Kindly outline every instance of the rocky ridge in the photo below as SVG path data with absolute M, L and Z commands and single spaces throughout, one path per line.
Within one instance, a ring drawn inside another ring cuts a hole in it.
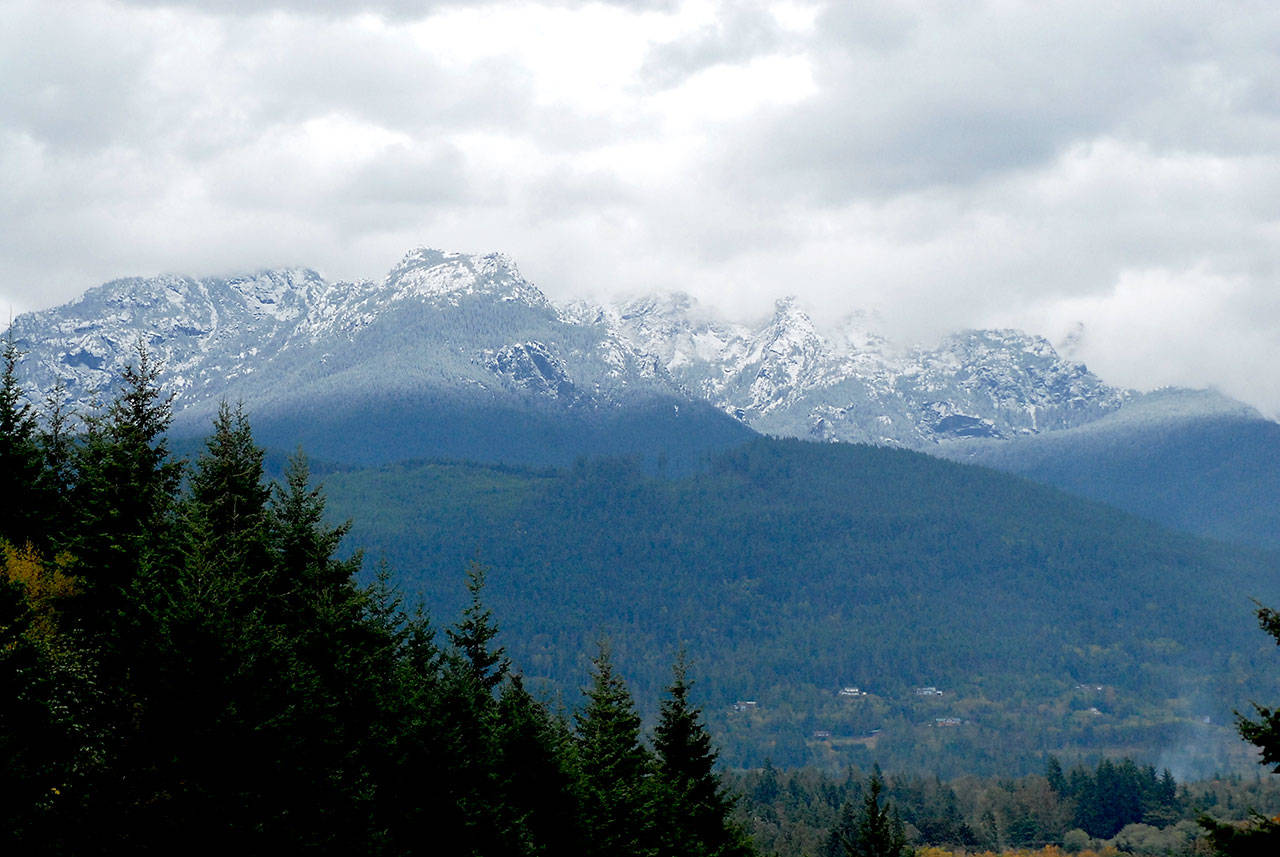
M 284 403 L 329 389 L 367 389 L 372 385 L 402 391 L 422 387 L 578 409 L 618 408 L 640 396 L 702 399 L 756 430 L 775 435 L 925 448 L 960 438 L 1007 438 L 1079 426 L 1119 409 L 1132 394 L 1106 384 L 1078 363 L 1064 358 L 1043 338 L 1008 329 L 957 332 L 934 347 L 898 348 L 874 331 L 875 318 L 854 314 L 824 334 L 793 298 L 779 301 L 772 316 L 756 326 L 726 322 L 685 294 L 657 295 L 607 306 L 583 303 L 555 306 L 502 254 L 476 256 L 420 249 L 412 251 L 380 281 L 330 282 L 308 268 L 287 269 L 226 278 L 157 277 L 116 280 L 90 290 L 79 302 L 15 318 L 11 333 L 27 354 L 24 384 L 41 399 L 61 380 L 72 403 L 86 409 L 107 390 L 141 341 L 165 368 L 163 382 L 177 394 L 176 407 L 203 415 L 222 398 Z

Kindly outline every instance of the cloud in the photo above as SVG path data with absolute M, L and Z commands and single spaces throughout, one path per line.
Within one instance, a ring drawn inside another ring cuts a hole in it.
M 768 3 L 758 2 L 735 2 L 722 5 L 711 19 L 694 30 L 654 46 L 640 69 L 640 76 L 648 85 L 663 88 L 676 85 L 696 73 L 720 64 L 735 64 L 777 52 L 795 41 L 770 10 Z
M 890 195 L 936 185 L 968 187 L 987 178 L 1043 165 L 1077 142 L 1129 130 L 1172 98 L 1179 108 L 1189 107 L 1183 79 L 1199 67 L 1197 28 L 1213 19 L 1208 14 L 1164 15 L 1144 4 L 1051 3 L 1022 6 L 1009 4 L 921 5 L 912 13 L 869 14 L 864 4 L 833 4 L 819 20 L 811 56 L 820 93 L 744 133 L 733 157 L 734 168 L 760 177 L 757 191 L 782 196 L 804 195 L 820 203 L 835 204 L 869 195 Z
M 1061 326 L 1071 319 L 1083 324 L 1081 355 L 1095 371 L 1117 384 L 1149 389 L 1164 386 L 1216 387 L 1231 395 L 1261 404 L 1273 419 L 1280 415 L 1280 379 L 1264 368 L 1280 362 L 1280 331 L 1269 325 L 1256 325 L 1257 317 L 1276 318 L 1280 310 L 1280 294 L 1259 292 L 1244 278 L 1222 276 L 1206 270 L 1147 270 L 1126 271 L 1106 294 L 1057 302 L 1049 309 Z M 1223 339 L 1230 340 L 1230 348 L 1223 348 Z
M 1049 2 L 1040 4 L 688 0 L 648 3 L 495 2 L 146 0 L 0 0 L 0 272 L 0 299 L 28 309 L 60 302 L 107 278 L 168 270 L 196 274 L 304 263 L 341 278 L 378 276 L 410 246 L 431 244 L 473 251 L 504 250 L 555 297 L 682 288 L 740 315 L 764 312 L 783 293 L 796 293 L 829 316 L 869 306 L 902 338 L 928 338 L 956 326 L 1004 324 L 1056 335 L 1079 319 L 1103 335 L 1142 337 L 1129 362 L 1096 352 L 1127 383 L 1218 383 L 1275 413 L 1280 396 L 1251 365 L 1276 356 L 1270 331 L 1280 247 L 1280 50 L 1280 11 L 1264 4 Z M 1149 310 L 1164 289 L 1176 299 Z
M 127 4 L 143 8 L 190 11 L 223 16 L 258 16 L 274 13 L 284 13 L 314 17 L 342 18 L 363 15 L 377 15 L 394 21 L 418 20 L 447 9 L 471 7 L 500 7 L 496 0 L 121 0 Z M 593 0 L 599 4 L 635 10 L 653 10 L 668 11 L 679 4 L 675 0 Z M 556 5 L 570 7 L 581 5 L 580 0 L 556 0 Z

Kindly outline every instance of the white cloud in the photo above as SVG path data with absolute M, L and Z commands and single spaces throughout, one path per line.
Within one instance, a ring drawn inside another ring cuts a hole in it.
M 198 273 L 303 263 L 338 277 L 376 276 L 413 244 L 509 251 L 548 292 L 559 296 L 682 287 L 740 314 L 764 311 L 782 293 L 796 292 L 829 314 L 874 305 L 900 336 L 928 337 L 958 325 L 1012 324 L 1054 335 L 1079 318 L 1097 343 L 1112 335 L 1144 344 L 1112 355 L 1100 345 L 1089 359 L 1127 384 L 1216 383 L 1272 412 L 1280 410 L 1280 392 L 1255 365 L 1277 357 L 1272 323 L 1280 230 L 1273 203 L 1280 193 L 1280 11 L 1259 3 L 895 3 L 697 0 L 628 3 L 237 0 L 0 0 L 0 290 L 0 301 L 24 309 L 53 304 L 111 277 L 171 270 Z
M 1084 325 L 1080 355 L 1097 372 L 1119 384 L 1148 389 L 1164 386 L 1216 386 L 1231 395 L 1259 402 L 1273 419 L 1280 414 L 1280 377 L 1269 369 L 1280 363 L 1280 328 L 1255 323 L 1257 318 L 1280 318 L 1280 294 L 1261 294 L 1243 278 L 1221 276 L 1205 270 L 1169 270 L 1152 269 L 1124 272 L 1108 293 L 1059 301 L 1046 309 L 1055 326 L 1064 330 L 1074 322 Z

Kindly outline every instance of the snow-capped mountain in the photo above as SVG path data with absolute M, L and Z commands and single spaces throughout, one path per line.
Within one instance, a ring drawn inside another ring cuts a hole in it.
M 42 399 L 60 380 L 81 412 L 106 395 L 141 341 L 164 368 L 163 383 L 176 394 L 177 425 L 204 425 L 218 401 L 243 399 L 256 417 L 296 422 L 303 413 L 326 415 L 338 401 L 349 407 L 429 407 L 434 417 L 462 408 L 592 419 L 640 406 L 706 403 L 757 432 L 822 440 L 858 441 L 926 449 L 959 438 L 1007 438 L 1079 426 L 1120 408 L 1130 394 L 1104 383 L 1079 363 L 1062 358 L 1045 339 L 1011 330 L 964 331 L 933 347 L 898 348 L 875 332 L 875 319 L 859 313 L 821 330 L 793 298 L 779 301 L 772 316 L 755 325 L 725 322 L 684 294 L 652 296 L 615 305 L 554 305 L 501 254 L 474 256 L 418 248 L 379 281 L 328 282 L 311 269 L 289 269 L 228 278 L 161 277 L 117 280 L 91 290 L 78 302 L 16 318 L 11 331 L 26 356 L 23 381 L 33 399 Z M 396 443 L 418 435 L 397 428 Z
M 638 299 L 613 308 L 605 314 L 619 335 L 656 356 L 669 373 L 690 391 L 762 432 L 827 440 L 857 441 L 925 448 L 938 442 L 963 437 L 1003 438 L 1060 429 L 1088 422 L 1120 407 L 1129 393 L 1105 384 L 1080 364 L 1061 358 L 1045 339 L 1013 330 L 967 331 L 951 335 L 935 348 L 898 349 L 871 328 L 873 320 L 862 314 L 850 316 L 825 336 L 792 298 L 779 301 L 772 317 L 756 328 L 717 322 L 685 295 Z
M 241 277 L 197 279 L 173 276 L 111 281 L 68 305 L 16 318 L 12 336 L 26 355 L 22 365 L 24 390 L 38 403 L 61 381 L 76 412 L 87 413 L 108 396 L 140 342 L 163 368 L 161 383 L 176 394 L 174 429 L 178 434 L 203 435 L 220 400 L 244 401 L 261 438 L 290 449 L 299 443 L 320 457 L 364 463 L 430 455 L 536 463 L 571 462 L 576 455 L 604 452 L 674 457 L 751 435 L 747 427 L 690 398 L 651 355 L 641 352 L 602 323 L 568 319 L 502 255 L 471 256 L 423 249 L 411 252 L 381 281 L 328 282 L 311 270 L 268 271 Z
M 542 293 L 522 277 L 510 259 L 498 254 L 477 257 L 415 249 L 380 282 L 330 283 L 309 269 L 266 271 L 240 277 L 195 279 L 175 276 L 118 280 L 93 289 L 76 303 L 15 318 L 12 335 L 27 354 L 24 379 L 34 398 L 42 398 L 61 379 L 73 403 L 85 409 L 116 380 L 140 341 L 164 368 L 164 386 L 176 393 L 180 412 L 237 393 L 284 395 L 305 375 L 323 374 L 326 385 L 340 382 L 344 373 L 365 374 L 373 363 L 386 369 L 377 384 L 398 388 L 426 376 L 499 395 L 505 390 L 558 399 L 565 405 L 616 406 L 634 394 L 680 395 L 680 391 L 654 361 L 596 324 L 565 325 Z M 420 334 L 410 342 L 395 342 L 411 329 Z M 386 329 L 394 318 L 401 330 Z

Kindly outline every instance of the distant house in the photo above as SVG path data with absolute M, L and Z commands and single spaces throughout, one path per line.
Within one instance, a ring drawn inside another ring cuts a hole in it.
M 838 692 L 838 696 L 845 697 L 857 697 L 866 696 L 868 693 L 855 686 L 847 686 L 841 688 Z
M 832 738 L 832 733 L 828 730 L 815 730 L 812 734 L 812 738 L 823 740 Z
M 933 686 L 925 686 L 923 687 L 916 687 L 914 690 L 914 694 L 918 696 L 942 696 L 944 692 Z
M 940 717 L 935 719 L 935 725 L 939 727 L 957 727 L 963 724 L 963 722 L 960 718 L 954 717 Z
M 740 712 L 758 709 L 758 702 L 754 700 L 740 700 L 733 703 L 732 710 L 736 712 Z

